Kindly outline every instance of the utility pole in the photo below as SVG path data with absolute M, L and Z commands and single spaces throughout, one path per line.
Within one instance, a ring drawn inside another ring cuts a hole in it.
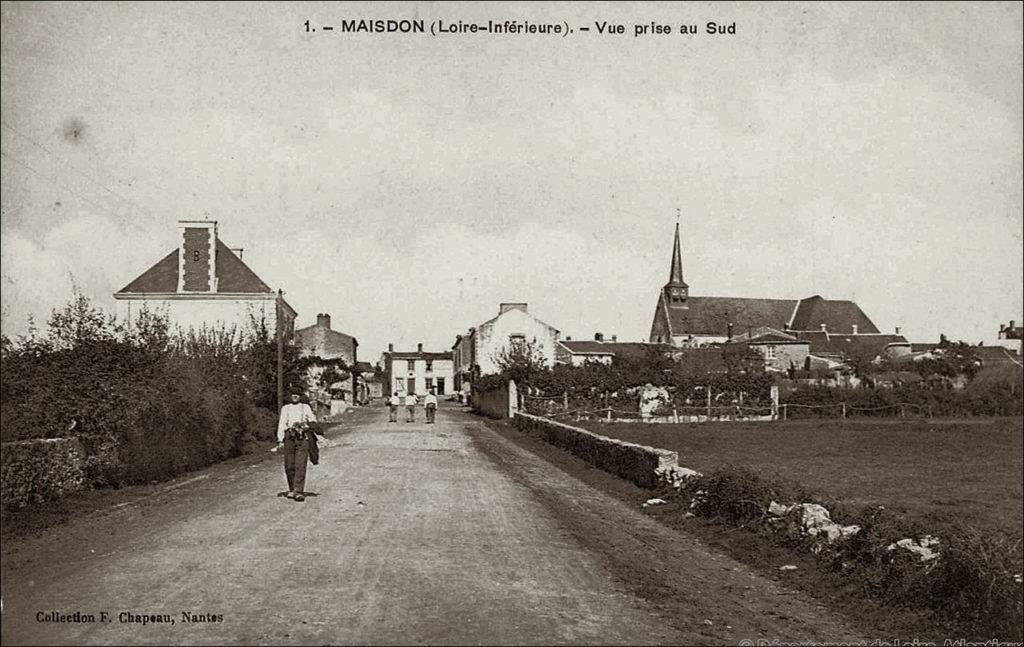
M 276 323 L 275 327 L 277 364 L 276 369 L 277 399 L 277 407 L 279 412 L 283 408 L 284 400 L 283 367 L 283 302 L 283 294 L 280 288 L 277 293 L 276 302 Z

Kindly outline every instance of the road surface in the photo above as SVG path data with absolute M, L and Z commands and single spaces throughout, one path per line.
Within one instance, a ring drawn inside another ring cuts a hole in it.
M 737 643 L 743 639 L 836 640 L 856 637 L 836 616 L 676 531 L 670 531 L 633 506 L 596 491 L 496 433 L 480 419 L 457 408 L 441 408 L 436 425 L 416 423 L 388 423 L 384 407 L 368 407 L 351 414 L 329 432 L 319 467 L 310 466 L 305 503 L 278 497 L 285 480 L 278 460 L 218 467 L 179 479 L 157 494 L 102 511 L 5 548 L 2 587 L 2 644 L 594 644 Z M 673 578 L 674 606 L 657 603 L 659 594 L 622 575 L 621 561 L 632 555 L 660 579 Z

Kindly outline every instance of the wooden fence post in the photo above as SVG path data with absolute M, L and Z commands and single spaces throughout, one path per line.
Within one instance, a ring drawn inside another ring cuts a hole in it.
M 782 411 L 782 417 L 783 421 L 787 420 L 788 418 L 788 404 L 783 404 L 781 405 Z
M 842 404 L 842 418 L 846 419 L 846 415 L 847 407 L 845 401 Z
M 710 386 L 707 386 L 707 420 L 710 421 L 712 413 L 712 395 Z
M 569 408 L 568 399 L 568 395 L 567 391 L 563 391 L 563 409 L 567 412 Z

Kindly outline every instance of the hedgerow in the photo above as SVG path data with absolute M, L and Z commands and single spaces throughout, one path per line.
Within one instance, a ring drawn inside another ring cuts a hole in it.
M 52 314 L 45 336 L 34 330 L 16 340 L 4 338 L 0 358 L 0 438 L 5 442 L 42 438 L 78 438 L 83 452 L 84 487 L 113 486 L 168 478 L 240 454 L 248 440 L 273 438 L 276 404 L 276 349 L 264 322 L 253 320 L 248 330 L 223 328 L 172 332 L 165 317 L 144 309 L 130 327 L 121 325 L 78 293 L 68 305 Z M 286 345 L 286 379 L 297 386 L 300 382 L 296 349 Z M 21 472 L 4 469 L 4 487 Z

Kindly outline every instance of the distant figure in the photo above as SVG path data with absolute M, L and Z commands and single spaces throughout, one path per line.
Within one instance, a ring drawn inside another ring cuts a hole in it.
M 397 415 L 398 409 L 401 403 L 401 400 L 399 396 L 398 391 L 394 391 L 392 396 L 389 398 L 388 403 L 390 416 L 389 421 L 391 423 L 397 422 Z
M 285 472 L 289 490 L 286 496 L 296 501 L 304 501 L 304 492 L 306 471 L 310 448 L 310 423 L 315 423 L 316 419 L 308 404 L 301 402 L 301 392 L 295 389 L 291 394 L 291 402 L 283 406 L 280 415 L 277 437 L 278 441 L 277 448 L 279 452 L 283 449 Z
M 437 400 L 434 389 L 431 389 L 425 398 L 424 402 L 427 424 L 434 424 L 437 407 Z
M 405 398 L 405 403 L 408 415 L 406 422 L 414 422 L 415 407 L 417 403 L 418 399 L 414 392 L 409 392 Z

